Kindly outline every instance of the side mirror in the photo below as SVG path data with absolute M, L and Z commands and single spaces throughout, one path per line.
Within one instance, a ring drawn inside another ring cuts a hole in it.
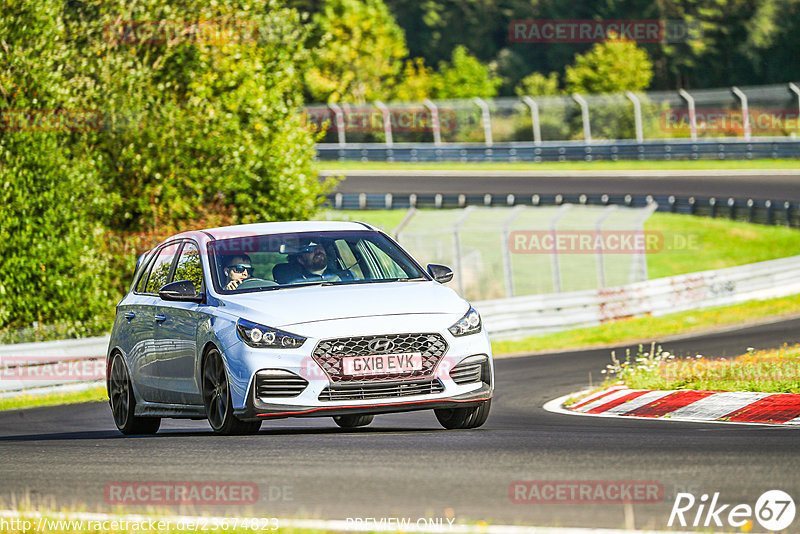
M 453 279 L 453 271 L 448 267 L 443 265 L 433 264 L 429 264 L 427 267 L 427 271 L 434 280 L 438 282 L 443 284 L 449 282 Z
M 200 303 L 206 299 L 204 293 L 197 293 L 194 283 L 188 280 L 173 282 L 162 287 L 159 292 L 159 297 L 164 301 L 195 302 Z

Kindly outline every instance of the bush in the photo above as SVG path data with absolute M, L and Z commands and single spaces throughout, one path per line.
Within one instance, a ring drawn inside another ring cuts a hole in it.
M 47 0 L 33 4 L 9 0 L 0 0 L 0 31 L 4 45 L 0 60 L 0 110 L 33 110 L 36 118 L 85 113 L 92 119 L 80 126 L 0 128 L 0 254 L 4 258 L 0 279 L 0 327 L 68 321 L 95 324 L 96 316 L 107 316 L 125 289 L 138 254 L 168 234 L 187 229 L 220 224 L 311 218 L 330 184 L 320 184 L 313 166 L 314 138 L 301 121 L 301 74 L 308 62 L 300 15 L 273 2 L 221 0 L 212 6 L 200 1 L 143 0 L 132 7 L 109 3 L 88 3 Z
M 4 113 L 0 137 L 0 255 L 3 259 L 0 271 L 0 326 L 60 321 L 85 321 L 106 310 L 112 300 L 107 287 L 108 275 L 103 256 L 95 245 L 103 232 L 96 220 L 100 205 L 96 160 L 86 153 L 85 133 L 71 131 L 65 120 L 80 115 L 81 101 L 71 93 L 71 81 L 60 67 L 74 57 L 69 47 L 64 44 L 64 28 L 59 19 L 57 2 L 30 4 L 17 2 L 5 2 L 0 11 L 0 32 L 4 41 L 4 53 L 0 55 L 0 79 L 4 88 L 0 95 L 0 112 Z

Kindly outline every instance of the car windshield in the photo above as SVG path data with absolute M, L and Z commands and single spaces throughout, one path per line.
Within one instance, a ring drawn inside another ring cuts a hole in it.
M 379 232 L 370 231 L 314 232 L 239 236 L 214 241 L 209 244 L 209 253 L 216 290 L 222 293 L 234 293 L 272 290 L 309 285 L 341 285 L 429 279 L 416 262 L 405 252 Z

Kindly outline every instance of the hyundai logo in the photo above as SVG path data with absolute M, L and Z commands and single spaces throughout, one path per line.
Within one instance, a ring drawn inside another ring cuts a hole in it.
M 368 347 L 372 353 L 387 353 L 394 349 L 395 342 L 387 338 L 379 338 L 369 342 Z

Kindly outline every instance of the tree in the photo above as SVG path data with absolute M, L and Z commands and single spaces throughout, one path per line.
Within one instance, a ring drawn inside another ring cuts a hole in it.
M 781 82 L 800 79 L 800 65 L 797 60 L 800 55 L 800 41 L 796 38 L 800 31 L 800 0 L 765 0 L 748 23 L 748 38 L 745 51 L 761 80 L 772 82 Z
M 86 320 L 113 309 L 113 302 L 125 288 L 135 259 L 130 233 L 142 232 L 156 240 L 179 230 L 216 224 L 308 218 L 314 214 L 327 189 L 314 172 L 314 137 L 303 127 L 301 78 L 308 61 L 300 15 L 272 0 L 219 0 L 212 5 L 200 0 L 144 0 L 131 4 L 45 0 L 34 5 L 14 0 L 0 0 L 0 181 L 0 258 L 0 326 L 33 321 Z M 110 235 L 123 244 L 109 254 Z
M 308 59 L 298 13 L 271 1 L 267 5 L 255 0 L 221 0 L 213 6 L 198 0 L 175 4 L 159 0 L 149 0 L 123 12 L 104 4 L 99 8 L 78 7 L 72 15 L 75 34 L 85 35 L 86 42 L 80 49 L 95 101 L 109 117 L 109 126 L 96 134 L 96 150 L 100 153 L 105 186 L 113 207 L 105 223 L 117 231 L 157 231 L 162 235 L 198 224 L 212 224 L 308 218 L 317 208 L 324 192 L 313 171 L 314 139 L 304 128 L 301 116 L 301 74 Z M 141 39 L 123 39 L 132 24 L 159 24 Z
M 515 89 L 515 93 L 519 96 L 555 96 L 563 93 L 559 88 L 558 73 L 551 73 L 547 76 L 537 72 L 534 72 L 523 79 Z
M 627 91 L 640 91 L 646 89 L 649 85 L 653 75 L 653 68 L 646 52 L 636 46 L 633 42 L 621 39 L 616 39 L 594 45 L 590 51 L 585 54 L 576 56 L 573 65 L 566 68 L 565 78 L 567 91 L 571 93 L 613 93 Z
M 412 60 L 407 60 L 398 84 L 392 88 L 391 100 L 406 101 L 416 101 L 418 102 L 431 97 L 436 79 L 432 69 L 425 65 L 424 59 L 420 58 L 415 58 Z
M 450 63 L 440 63 L 435 83 L 435 97 L 441 99 L 452 99 L 478 97 L 494 97 L 503 80 L 493 75 L 491 69 L 483 64 L 475 57 L 469 54 L 465 46 L 458 46 L 453 50 Z
M 319 102 L 365 102 L 387 98 L 403 67 L 403 59 L 408 55 L 404 34 L 382 0 L 327 0 L 323 9 L 312 17 L 317 42 L 312 44 L 312 63 L 305 75 L 305 83 L 312 98 Z
M 74 51 L 65 43 L 66 33 L 60 15 L 62 1 L 44 0 L 35 4 L 4 0 L 0 5 L 0 178 L 0 327 L 59 321 L 77 322 L 86 321 L 110 308 L 111 296 L 107 286 L 108 276 L 103 257 L 97 245 L 103 231 L 95 219 L 102 199 L 97 186 L 100 180 L 96 159 L 87 153 L 86 128 L 95 124 L 65 66 L 74 63 Z

